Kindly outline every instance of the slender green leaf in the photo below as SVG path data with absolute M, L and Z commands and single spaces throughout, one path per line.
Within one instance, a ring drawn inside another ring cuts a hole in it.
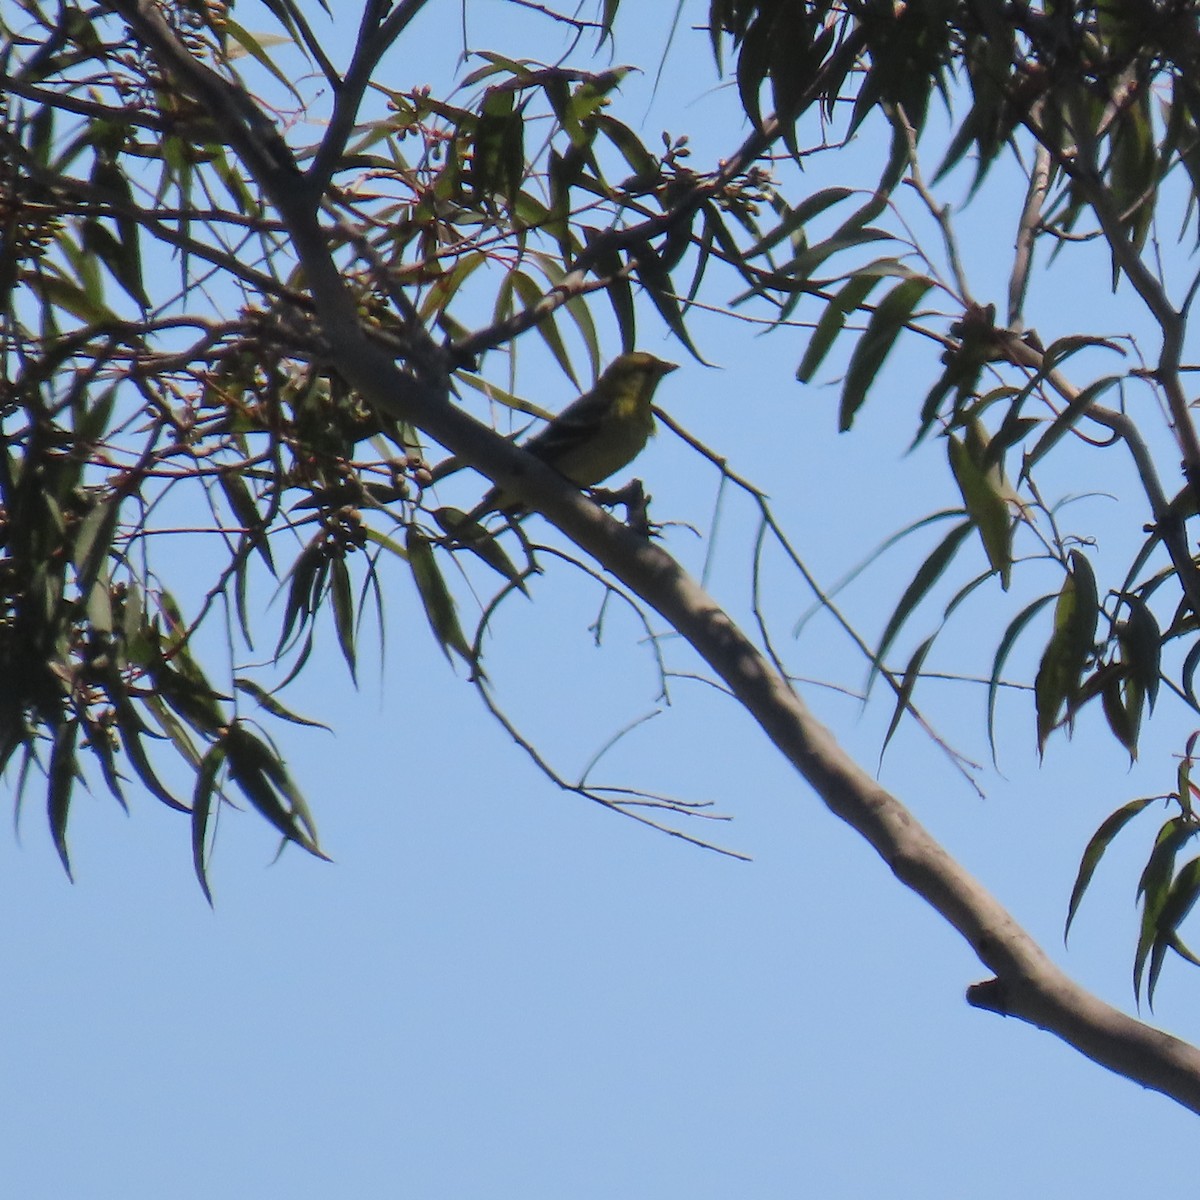
M 803 383 L 809 383 L 844 327 L 849 314 L 858 310 L 873 288 L 880 282 L 881 275 L 854 275 L 830 301 L 818 321 L 797 372 L 797 379 Z
M 706 363 L 695 346 L 686 328 L 674 285 L 658 254 L 646 244 L 636 253 L 637 276 L 663 320 L 679 340 L 699 362 Z
M 1191 951 L 1182 940 L 1177 931 L 1168 934 L 1168 940 L 1171 948 L 1188 962 L 1195 966 L 1200 967 L 1200 957 Z
M 191 834 L 193 862 L 195 873 L 205 896 L 211 907 L 213 900 L 207 876 L 207 839 L 210 817 L 214 800 L 219 800 L 220 794 L 216 779 L 225 763 L 226 753 L 224 742 L 218 741 L 211 746 L 202 759 L 198 769 L 193 793 L 191 816 Z
M 897 728 L 904 713 L 910 707 L 912 694 L 919 679 L 923 664 L 936 638 L 936 634 L 931 636 L 921 643 L 910 659 L 905 671 L 897 697 L 895 707 L 881 747 L 880 763 L 888 745 Z
M 868 693 L 876 677 L 883 666 L 887 654 L 905 622 L 940 577 L 973 527 L 969 521 L 955 526 L 943 539 L 925 560 L 906 589 L 888 621 L 878 647 L 874 654 L 867 686 Z
M 126 756 L 146 789 L 168 807 L 180 812 L 187 812 L 189 808 L 174 797 L 159 780 L 146 754 L 140 738 L 149 732 L 129 698 L 123 682 L 112 668 L 105 684 L 106 694 L 116 713 L 116 725 Z
M 543 317 L 535 327 L 560 367 L 576 387 L 580 387 L 579 380 L 576 374 L 552 312 Z M 532 279 L 520 271 L 512 271 L 508 276 L 513 286 L 527 310 L 535 309 L 543 300 L 542 288 Z
M 323 592 L 328 573 L 328 561 L 324 547 L 324 535 L 319 533 L 303 549 L 289 572 L 290 584 L 280 635 L 275 652 L 277 660 L 291 640 L 294 628 L 297 636 L 303 632 L 316 606 L 316 600 Z
M 225 13 L 223 17 L 224 34 L 236 42 L 274 77 L 289 90 L 299 105 L 303 103 L 303 99 L 288 75 L 271 59 L 264 49 L 264 44 L 289 44 L 303 47 L 303 42 L 295 38 L 283 39 L 279 35 L 255 36 Z M 231 53 L 231 59 L 237 56 Z
M 437 565 L 431 544 L 426 536 L 413 524 L 407 529 L 406 546 L 411 571 L 431 628 L 445 655 L 450 659 L 450 649 L 459 654 L 474 672 L 477 668 L 470 647 L 461 631 L 453 598 Z
M 331 727 L 323 722 L 303 717 L 288 709 L 269 692 L 253 681 L 244 677 L 238 677 L 233 681 L 237 689 L 253 697 L 259 705 L 276 717 L 297 725 L 324 729 L 332 732 Z
M 266 522 L 259 510 L 256 502 L 244 480 L 238 472 L 226 471 L 219 475 L 219 483 L 235 517 L 245 531 L 244 536 L 261 557 L 271 573 L 275 574 L 274 562 L 266 532 Z
M 922 276 L 903 281 L 881 301 L 872 316 L 852 355 L 843 389 L 839 419 L 839 431 L 845 432 L 850 429 L 870 387 L 877 377 L 900 332 L 911 318 L 916 307 L 933 285 L 931 280 Z
M 1140 996 L 1143 975 L 1147 959 L 1159 939 L 1160 917 L 1169 895 L 1175 859 L 1180 849 L 1200 828 L 1193 822 L 1183 817 L 1175 817 L 1166 821 L 1160 829 L 1153 849 L 1139 880 L 1138 894 L 1142 902 L 1142 917 L 1134 963 L 1134 994 Z
M 1126 803 L 1106 818 L 1093 835 L 1085 848 L 1071 894 L 1063 935 L 1065 944 L 1069 936 L 1070 929 L 1080 904 L 1100 861 L 1117 834 L 1136 816 L 1154 801 L 1156 797 L 1144 797 Z
M 446 506 L 433 511 L 433 516 L 443 531 L 506 579 L 528 594 L 523 573 L 519 571 L 494 534 L 479 522 L 466 522 L 468 514 L 457 508 Z
M 128 245 L 119 241 L 111 231 L 97 220 L 88 220 L 83 224 L 82 241 L 85 250 L 103 264 L 118 283 L 143 310 L 151 306 L 141 276 L 140 258 L 129 254 Z M 101 301 L 103 296 L 96 295 L 94 300 Z M 136 238 L 131 245 L 136 249 L 137 243 Z
M 1138 682 L 1149 702 L 1152 711 L 1155 704 L 1161 679 L 1162 634 L 1155 616 L 1144 601 L 1134 593 L 1124 593 L 1120 599 L 1129 607 L 1129 618 L 1120 631 L 1120 638 L 1124 657 L 1130 668 L 1132 677 Z
M 54 844 L 68 878 L 73 880 L 67 841 L 67 823 L 72 794 L 78 771 L 76 748 L 79 725 L 77 720 L 60 721 L 55 729 L 48 773 L 48 816 Z
M 1108 390 L 1122 381 L 1125 376 L 1111 375 L 1094 382 L 1078 394 L 1053 420 L 1028 454 L 1022 468 L 1022 476 L 1027 475 L 1033 468 L 1081 418 L 1096 400 Z
M 303 799 L 276 753 L 239 722 L 229 727 L 223 740 L 229 775 L 256 810 L 263 816 L 289 841 L 295 842 L 318 858 L 327 858 L 318 845 L 315 827 Z
M 1159 916 L 1159 940 L 1166 947 L 1178 950 L 1182 945 L 1178 940 L 1178 928 L 1200 897 L 1200 858 L 1193 858 L 1176 873 Z M 1147 986 L 1148 1000 L 1152 1003 L 1159 972 L 1153 963 Z M 1184 949 L 1185 956 L 1195 962 L 1196 958 Z
M 112 550 L 120 509 L 120 501 L 114 498 L 107 498 L 94 503 L 78 526 L 72 551 L 72 557 L 76 565 L 78 589 L 87 594 L 98 579 L 102 566 Z
M 335 558 L 330 561 L 330 594 L 338 643 L 350 671 L 352 680 L 357 684 L 356 667 L 356 651 L 354 633 L 354 609 L 350 573 L 343 558 Z
M 565 308 L 574 323 L 587 351 L 593 377 L 598 376 L 601 370 L 601 352 L 599 339 L 591 308 L 583 296 L 573 295 L 566 301 Z M 535 259 L 553 287 L 558 288 L 563 287 L 568 293 L 566 274 L 555 260 L 548 255 L 537 253 L 530 256 Z
M 1120 674 L 1110 674 L 1105 678 L 1100 692 L 1103 711 L 1110 730 L 1129 754 L 1132 762 L 1137 756 L 1137 736 L 1140 719 L 1140 705 L 1135 694 L 1123 692 Z M 1137 690 L 1131 681 L 1127 681 L 1131 689 Z
M 1004 492 L 999 485 L 996 472 L 982 469 L 967 445 L 953 434 L 948 434 L 947 442 L 950 465 L 972 522 L 978 530 L 987 558 L 993 569 L 1000 577 L 1002 589 L 1007 590 L 1011 578 L 1013 521 Z
M 661 174 L 658 161 L 645 147 L 634 131 L 606 113 L 600 113 L 596 118 L 597 129 L 613 144 L 626 160 L 636 180 L 643 181 L 652 184 Z
M 1065 704 L 1069 720 L 1087 661 L 1094 648 L 1099 606 L 1095 580 L 1090 564 L 1082 552 L 1075 550 L 1070 554 L 1070 566 L 1056 604 L 1053 632 L 1042 658 L 1035 681 L 1035 701 L 1037 716 L 1037 740 L 1039 755 L 1043 752 L 1049 733 L 1057 726 Z
M 1197 667 L 1200 663 L 1200 640 L 1196 640 L 1188 653 L 1181 670 L 1181 675 L 1187 699 L 1194 709 L 1200 710 L 1200 701 L 1197 697 L 1195 690 L 1195 675 Z
M 952 517 L 963 517 L 963 511 L 957 508 L 938 511 L 913 521 L 878 544 L 848 572 L 829 588 L 825 589 L 823 597 L 815 602 L 798 620 L 792 630 L 792 638 L 798 638 L 803 629 L 812 618 L 825 610 L 829 601 L 843 590 L 869 568 L 877 563 L 884 553 L 913 533 L 927 526 Z
M 620 334 L 622 352 L 633 352 L 637 347 L 636 314 L 632 286 L 624 271 L 620 257 L 615 250 L 605 250 L 595 254 L 596 271 L 612 282 L 605 290 Z M 603 231 L 588 227 L 586 231 L 589 244 L 603 235 Z
M 831 187 L 811 195 L 794 208 L 786 209 L 781 220 L 768 234 L 761 238 L 744 251 L 745 258 L 753 258 L 767 252 L 780 242 L 802 229 L 810 221 L 829 208 L 855 194 L 853 189 L 845 187 Z

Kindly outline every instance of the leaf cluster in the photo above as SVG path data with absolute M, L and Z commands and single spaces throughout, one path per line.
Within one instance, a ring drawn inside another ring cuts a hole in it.
M 360 67 L 396 39 L 421 5 L 370 6 L 356 62 L 343 75 L 327 58 L 299 6 L 283 0 L 267 5 L 284 34 L 253 34 L 221 6 L 165 6 L 150 18 L 118 3 L 92 13 L 27 0 L 0 17 L 5 108 L 0 129 L 0 305 L 4 326 L 3 624 L 0 660 L 6 675 L 0 767 L 15 759 L 22 791 L 36 766 L 45 774 L 52 832 L 66 864 L 70 801 L 93 767 L 120 801 L 130 777 L 163 802 L 191 813 L 195 867 L 207 892 L 207 850 L 221 804 L 239 794 L 289 841 L 318 853 L 315 831 L 299 791 L 251 713 L 300 721 L 276 696 L 309 663 L 324 613 L 351 674 L 356 676 L 364 616 L 372 607 L 382 630 L 382 568 L 400 562 L 436 641 L 479 678 L 478 650 L 463 633 L 451 580 L 464 551 L 517 588 L 534 563 L 518 570 L 494 538 L 467 547 L 444 527 L 450 507 L 433 501 L 431 462 L 442 450 L 417 428 L 366 403 L 331 361 L 287 227 L 263 183 L 260 154 L 287 159 L 294 189 L 311 187 L 327 244 L 354 299 L 361 330 L 416 378 L 434 351 L 458 392 L 520 415 L 544 410 L 479 372 L 482 359 L 532 329 L 576 386 L 604 365 L 592 296 L 606 304 L 623 346 L 637 345 L 640 291 L 679 339 L 690 345 L 676 269 L 699 246 L 691 287 L 697 290 L 709 262 L 737 251 L 734 229 L 759 203 L 765 180 L 750 158 L 700 176 L 689 167 L 687 139 L 667 136 L 653 149 L 608 110 L 627 69 L 593 71 L 484 54 L 448 98 L 423 87 L 388 89 Z M 325 76 L 337 98 L 327 137 L 317 146 L 286 147 L 233 66 L 249 59 L 302 106 L 286 56 L 300 52 Z M 202 596 L 174 599 L 164 545 L 206 540 L 219 565 Z M 262 637 L 258 595 L 265 584 L 283 590 L 268 681 L 241 663 Z M 201 65 L 225 90 L 226 108 L 191 77 L 185 59 Z M 596 29 L 607 35 L 617 6 L 607 4 Z
M 999 636 L 988 681 L 988 730 L 995 752 L 995 704 L 1017 641 L 1040 627 L 1043 641 L 1032 686 L 1037 750 L 1097 699 L 1108 729 L 1132 757 L 1163 683 L 1194 709 L 1200 594 L 1187 534 L 1197 508 L 1200 450 L 1179 357 L 1199 276 L 1175 268 L 1200 235 L 1195 198 L 1200 28 L 1195 6 L 1168 0 L 1068 5 L 713 3 L 711 28 L 738 47 L 738 86 L 748 116 L 762 122 L 761 93 L 768 88 L 780 119 L 795 124 L 806 114 L 792 99 L 798 79 L 837 62 L 818 101 L 829 135 L 849 138 L 880 117 L 891 131 L 892 152 L 873 194 L 829 188 L 777 210 L 778 220 L 745 253 L 763 269 L 744 296 L 774 303 L 781 326 L 805 311 L 813 326 L 796 375 L 808 383 L 841 354 L 839 429 L 857 429 L 870 393 L 892 377 L 883 369 L 898 346 L 923 342 L 940 347 L 941 370 L 916 408 L 913 445 L 940 436 L 961 505 L 913 524 L 911 534 L 935 521 L 954 521 L 911 576 L 872 650 L 871 680 L 883 673 L 902 633 L 924 613 L 973 542 L 988 567 L 958 580 L 901 671 L 889 739 L 907 710 L 940 634 L 989 579 L 1006 589 L 1054 564 L 1062 582 L 1027 599 Z M 1147 316 L 1160 347 L 1150 360 L 1103 333 L 1070 332 L 1047 347 L 1023 322 L 1023 305 L 1036 250 L 1055 262 L 1083 255 L 1094 240 L 1109 251 L 1114 292 L 1122 285 Z M 1083 447 L 1128 454 L 1142 487 L 1145 540 L 1132 562 L 1107 585 L 1098 581 L 1090 531 L 1073 532 L 1039 485 L 1048 465 Z M 971 163 L 970 200 L 1005 156 L 1028 180 L 1023 208 L 1010 214 L 1015 243 L 1006 309 L 975 298 L 950 207 L 934 197 L 962 164 Z M 1193 864 L 1176 873 L 1170 865 L 1190 816 L 1162 834 L 1142 880 L 1145 920 L 1135 976 L 1150 955 L 1152 990 L 1166 947 L 1179 948 L 1176 925 L 1191 905 Z M 937 97 L 951 128 L 929 184 L 921 172 L 921 147 Z M 914 238 L 900 191 L 915 193 L 942 242 L 941 256 Z M 1160 411 L 1178 457 L 1159 464 L 1149 448 L 1161 435 L 1142 414 Z M 853 66 L 843 71 L 837 55 L 853 45 Z M 1120 365 L 1095 374 L 1095 365 L 1116 354 Z M 1088 855 L 1114 832 L 1106 822 Z M 797 69 L 779 43 L 798 48 Z M 1165 483 L 1181 459 L 1180 484 Z M 803 160 L 795 134 L 787 145 Z

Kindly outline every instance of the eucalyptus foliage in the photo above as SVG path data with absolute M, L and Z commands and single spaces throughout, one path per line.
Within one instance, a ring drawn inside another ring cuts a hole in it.
M 541 408 L 496 379 L 529 331 L 582 391 L 612 355 L 597 331 L 608 320 L 627 351 L 652 319 L 696 357 L 690 308 L 738 279 L 732 302 L 811 329 L 796 355 L 801 382 L 840 369 L 839 429 L 857 434 L 897 345 L 934 345 L 938 363 L 910 394 L 913 445 L 940 438 L 957 493 L 934 519 L 951 523 L 893 600 L 869 663 L 897 696 L 890 733 L 910 713 L 940 631 L 981 588 L 1020 598 L 997 628 L 977 635 L 992 646 L 987 718 L 1017 642 L 1037 643 L 1030 739 L 1039 752 L 1094 702 L 1130 756 L 1163 688 L 1196 710 L 1200 585 L 1188 525 L 1200 509 L 1200 454 L 1183 355 L 1198 276 L 1189 262 L 1200 227 L 1200 25 L 1194 5 L 1171 0 L 1046 3 L 711 0 L 708 46 L 750 120 L 750 134 L 716 163 L 694 164 L 685 132 L 649 138 L 614 114 L 627 66 L 595 66 L 612 41 L 619 0 L 543 15 L 571 50 L 556 64 L 477 54 L 445 96 L 379 67 L 433 0 L 367 1 L 349 61 L 331 61 L 316 5 L 119 0 L 89 6 L 10 0 L 0 8 L 0 286 L 3 448 L 0 466 L 0 762 L 19 794 L 42 790 L 64 866 L 70 805 L 83 781 L 99 779 L 120 802 L 133 784 L 188 815 L 201 885 L 218 806 L 238 794 L 288 841 L 320 854 L 314 822 L 266 726 L 307 722 L 279 699 L 327 628 L 354 674 L 364 613 L 381 610 L 385 566 L 400 564 L 419 596 L 432 637 L 485 688 L 480 632 L 464 626 L 457 583 L 465 559 L 504 595 L 524 589 L 546 559 L 524 534 L 463 544 L 432 486 L 454 466 L 512 470 L 471 456 L 431 405 L 487 404 L 523 416 Z M 1090 540 L 1038 486 L 1045 466 L 1082 444 L 1131 458 L 1143 494 L 1125 509 L 1145 532 L 1141 551 L 1114 576 L 1101 575 Z M 1178 927 L 1200 892 L 1200 859 L 1176 860 L 1197 829 L 1190 743 L 1139 887 L 1143 914 L 1134 981 L 1151 996 L 1167 950 L 1191 958 Z M 1154 333 L 1138 342 L 1085 328 L 1047 342 L 1024 322 L 1036 255 L 1058 263 L 1105 246 L 1114 289 L 1140 308 Z M 976 296 L 940 186 L 967 173 L 973 203 L 1003 203 L 1014 248 L 1006 298 Z M 836 177 L 839 147 L 869 135 L 887 146 L 872 188 L 811 184 L 818 154 Z M 395 406 L 380 404 L 342 352 L 347 337 L 396 366 L 410 392 Z M 196 542 L 215 558 L 207 594 L 186 612 L 174 594 L 172 556 Z M 1139 797 L 1112 814 L 1083 854 L 1070 918 L 1109 842 L 1150 803 Z M 949 579 L 954 591 L 905 665 L 890 659 Z M 253 600 L 265 577 L 284 594 L 271 626 Z M 915 204 L 936 232 L 924 245 L 904 220 Z M 1021 590 L 1030 564 L 1058 581 L 1030 596 Z M 276 671 L 236 667 L 262 644 Z M 763 530 L 789 545 L 764 506 Z M 296 85 L 298 61 L 319 86 Z M 986 569 L 964 566 L 976 546 Z

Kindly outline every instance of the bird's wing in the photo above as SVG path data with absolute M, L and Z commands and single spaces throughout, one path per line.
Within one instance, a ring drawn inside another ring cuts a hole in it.
M 590 392 L 578 398 L 555 416 L 550 424 L 522 444 L 522 448 L 544 461 L 553 464 L 563 453 L 576 447 L 580 442 L 595 436 L 597 423 L 603 415 L 608 402 L 606 397 L 595 392 Z

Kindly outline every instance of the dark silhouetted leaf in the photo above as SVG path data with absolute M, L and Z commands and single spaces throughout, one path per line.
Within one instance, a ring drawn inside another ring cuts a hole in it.
M 904 713 L 911 703 L 911 697 L 919 678 L 924 661 L 936 638 L 936 634 L 931 636 L 921 643 L 910 659 L 905 671 L 897 697 L 895 707 L 881 747 L 880 756 L 881 761 L 888 745 L 897 728 Z
M 206 899 L 211 906 L 213 899 L 207 877 L 207 837 L 213 802 L 221 800 L 217 780 L 226 759 L 224 742 L 216 742 L 206 753 L 200 763 L 193 792 L 191 817 L 193 865 L 196 875 Z
M 330 561 L 330 598 L 332 605 L 335 628 L 339 646 L 350 671 L 352 680 L 357 684 L 354 609 L 350 575 L 344 559 L 335 558 Z
M 294 724 L 332 731 L 330 726 L 322 722 L 300 716 L 286 707 L 275 698 L 275 696 L 250 679 L 238 677 L 234 682 L 237 689 L 253 697 L 260 705 L 274 716 Z
M 867 686 L 868 692 L 877 674 L 882 669 L 887 654 L 904 623 L 940 577 L 972 528 L 971 522 L 964 522 L 952 529 L 925 560 L 903 594 L 888 622 L 874 655 Z
M 1069 719 L 1087 661 L 1094 647 L 1099 608 L 1095 581 L 1090 564 L 1083 554 L 1077 550 L 1071 552 L 1069 569 L 1056 604 L 1053 633 L 1043 655 L 1035 681 L 1035 698 L 1037 714 L 1037 741 L 1039 754 L 1043 752 L 1046 739 L 1059 722 L 1065 705 Z
M 315 827 L 302 796 L 292 781 L 278 755 L 264 742 L 249 731 L 244 724 L 239 723 L 229 727 L 222 740 L 229 776 L 257 811 L 263 816 L 289 841 L 295 842 L 317 857 L 324 859 L 326 855 L 319 849 Z
M 987 721 L 989 740 L 993 762 L 996 763 L 995 726 L 994 718 L 996 701 L 1003 667 L 1012 648 L 1023 630 L 1037 613 L 1047 604 L 1056 598 L 1054 594 L 1049 594 L 1030 603 L 1008 626 L 998 646 L 994 659 L 989 684 L 987 708 Z
M 48 816 L 54 844 L 68 878 L 73 879 L 67 843 L 67 824 L 71 799 L 78 771 L 76 751 L 79 724 L 75 719 L 59 722 L 55 730 L 48 772 Z
M 1127 802 L 1111 814 L 1096 831 L 1085 848 L 1071 894 L 1063 935 L 1065 944 L 1080 903 L 1102 857 L 1115 837 L 1132 818 L 1136 816 L 1154 801 L 1156 797 L 1146 797 Z
M 797 372 L 799 382 L 809 383 L 844 327 L 849 314 L 858 310 L 873 288 L 879 283 L 881 275 L 859 275 L 851 278 L 830 301 L 818 321 Z
M 967 510 L 980 535 L 988 560 L 993 570 L 999 574 L 1002 588 L 1006 590 L 1010 582 L 1012 562 L 1012 536 L 1013 520 L 997 470 L 985 470 L 966 444 L 951 433 L 947 438 L 949 461 Z
M 443 531 L 522 591 L 527 592 L 523 574 L 516 567 L 497 539 L 497 535 L 478 522 L 466 522 L 468 514 L 459 509 L 446 506 L 433 511 L 433 516 Z
M 1176 856 L 1184 844 L 1200 830 L 1200 826 L 1184 817 L 1175 817 L 1166 821 L 1160 829 L 1150 856 L 1140 877 L 1137 891 L 1142 904 L 1142 917 L 1134 963 L 1134 989 L 1137 996 L 1141 995 L 1143 975 L 1147 959 L 1159 939 L 1161 915 L 1169 895 Z
M 471 650 L 461 630 L 453 598 L 436 563 L 431 543 L 416 526 L 409 526 L 406 538 L 406 548 L 413 577 L 430 625 L 448 660 L 452 649 L 475 671 L 476 667 Z
M 1158 918 L 1158 931 L 1151 960 L 1151 968 L 1147 981 L 1147 997 L 1151 1007 L 1166 948 L 1174 949 L 1195 963 L 1196 959 L 1182 944 L 1178 936 L 1178 928 L 1191 910 L 1200 896 L 1200 857 L 1190 861 L 1176 873 Z
M 932 286 L 932 281 L 923 277 L 916 277 L 904 281 L 885 296 L 872 315 L 852 355 L 843 389 L 839 418 L 839 431 L 844 432 L 849 430 L 897 337 L 912 316 L 916 307 Z

